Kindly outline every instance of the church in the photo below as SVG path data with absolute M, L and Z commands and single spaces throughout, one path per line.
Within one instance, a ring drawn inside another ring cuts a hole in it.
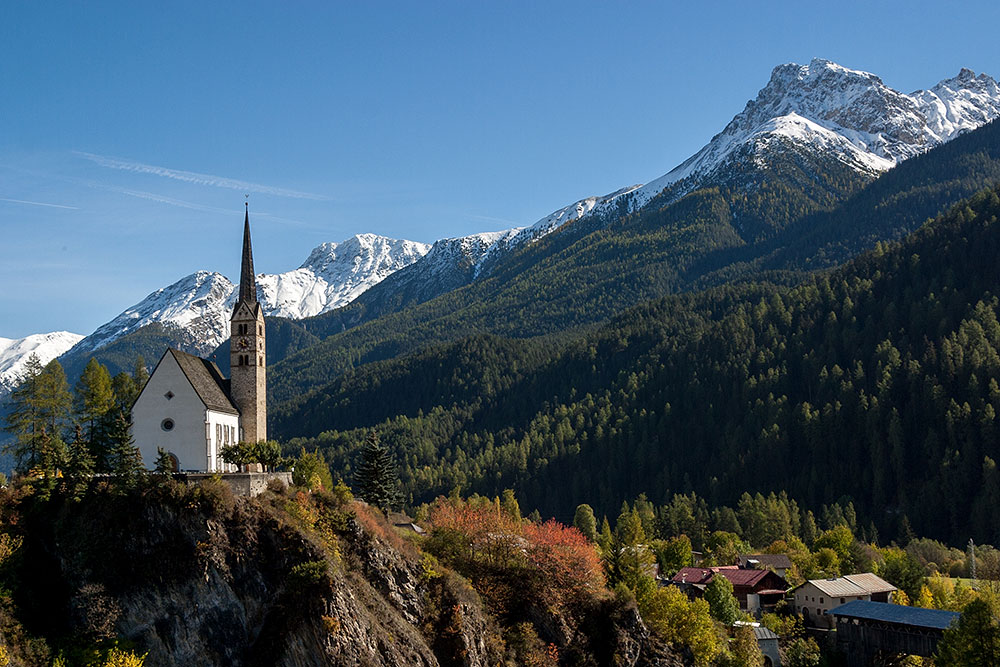
M 266 440 L 266 379 L 265 330 L 263 310 L 256 296 L 248 206 L 245 215 L 239 294 L 231 318 L 230 378 L 226 379 L 214 362 L 174 349 L 166 349 L 132 407 L 132 433 L 146 468 L 154 469 L 161 449 L 167 453 L 176 472 L 237 472 L 237 467 L 222 460 L 221 449 L 228 444 Z

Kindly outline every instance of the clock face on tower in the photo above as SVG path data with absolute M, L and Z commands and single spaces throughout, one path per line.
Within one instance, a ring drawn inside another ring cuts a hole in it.
M 239 349 L 244 350 L 248 349 L 251 346 L 247 338 L 240 338 L 238 341 L 238 345 Z

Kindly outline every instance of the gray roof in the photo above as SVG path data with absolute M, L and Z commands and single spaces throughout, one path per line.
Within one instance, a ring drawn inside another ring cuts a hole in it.
M 182 371 L 189 381 L 201 400 L 208 409 L 231 414 L 240 414 L 229 395 L 229 381 L 223 377 L 221 371 L 215 363 L 175 349 L 171 348 L 167 352 L 172 354 Z
M 877 576 L 871 573 L 863 573 L 828 579 L 816 579 L 805 582 L 815 586 L 822 592 L 831 597 L 863 596 L 878 593 L 896 591 L 896 587 Z
M 757 626 L 753 628 L 755 637 L 757 641 L 768 640 L 775 640 L 779 639 L 779 635 L 778 635 L 768 628 L 763 626 Z
M 757 554 L 753 555 L 739 555 L 740 561 L 756 561 L 765 568 L 782 569 L 790 569 L 792 564 L 790 558 L 785 554 Z
M 844 578 L 872 593 L 892 592 L 899 589 L 883 579 L 872 573 L 860 573 L 858 574 L 845 575 Z
M 850 602 L 832 609 L 829 613 L 838 616 L 871 620 L 935 629 L 946 629 L 961 615 L 957 612 L 904 606 L 887 603 L 857 600 Z

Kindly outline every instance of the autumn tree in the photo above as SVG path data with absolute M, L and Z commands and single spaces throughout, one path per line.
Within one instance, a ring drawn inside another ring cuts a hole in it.
M 730 648 L 731 659 L 728 664 L 732 667 L 764 667 L 764 658 L 758 644 L 752 627 L 748 625 L 740 625 L 735 628 Z

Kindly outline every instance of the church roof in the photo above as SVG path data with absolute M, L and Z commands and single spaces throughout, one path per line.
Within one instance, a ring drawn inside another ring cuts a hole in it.
M 224 378 L 219 368 L 214 362 L 171 348 L 167 352 L 172 354 L 184 374 L 202 401 L 208 409 L 231 414 L 240 414 L 229 395 L 229 381 Z

